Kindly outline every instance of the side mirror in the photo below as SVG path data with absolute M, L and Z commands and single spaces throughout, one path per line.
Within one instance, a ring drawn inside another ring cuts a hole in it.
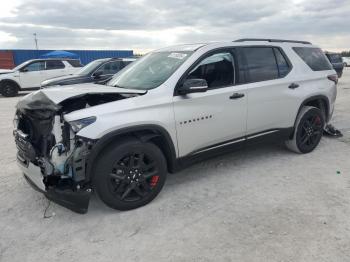
M 20 69 L 20 72 L 28 72 L 28 69 L 27 68 L 24 68 Z
M 92 76 L 94 79 L 98 79 L 103 75 L 103 71 L 97 71 L 93 73 Z
M 178 94 L 183 95 L 190 94 L 188 93 L 193 93 L 206 92 L 208 89 L 208 85 L 206 80 L 204 79 L 186 79 L 182 86 L 178 89 Z

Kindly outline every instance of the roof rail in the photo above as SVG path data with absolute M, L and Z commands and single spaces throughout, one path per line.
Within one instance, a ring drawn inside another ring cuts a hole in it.
M 255 38 L 246 38 L 242 39 L 239 39 L 234 41 L 234 42 L 238 42 L 255 41 L 261 41 L 274 42 L 278 42 L 283 43 L 281 42 L 294 43 L 307 44 L 311 44 L 311 42 L 305 41 L 291 40 L 275 39 L 271 39 Z

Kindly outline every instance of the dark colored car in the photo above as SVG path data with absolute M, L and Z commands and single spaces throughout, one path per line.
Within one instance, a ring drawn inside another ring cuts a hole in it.
M 344 65 L 342 58 L 339 54 L 326 52 L 327 53 L 325 53 L 327 57 L 331 63 L 335 71 L 336 71 L 339 78 L 342 76 Z
M 75 74 L 68 75 L 49 79 L 42 82 L 40 87 L 45 88 L 53 86 L 58 86 L 71 85 L 85 83 L 98 83 L 103 84 L 108 81 L 111 77 L 126 66 L 137 59 L 133 58 L 106 58 L 102 59 L 95 60 L 91 62 L 85 66 Z

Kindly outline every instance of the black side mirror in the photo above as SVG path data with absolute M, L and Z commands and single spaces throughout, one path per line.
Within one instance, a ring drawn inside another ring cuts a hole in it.
M 103 71 L 97 71 L 93 73 L 92 76 L 94 79 L 98 79 L 103 75 Z
M 182 86 L 178 89 L 178 94 L 183 95 L 190 94 L 188 93 L 193 93 L 206 92 L 208 89 L 208 85 L 206 80 L 204 79 L 186 79 Z
M 28 72 L 28 69 L 27 68 L 23 68 L 18 71 L 22 72 Z

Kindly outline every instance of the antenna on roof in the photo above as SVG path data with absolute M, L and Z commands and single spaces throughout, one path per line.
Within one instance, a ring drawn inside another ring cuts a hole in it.
M 37 52 L 38 50 L 38 43 L 37 34 L 35 33 L 33 33 L 35 45 L 36 47 Z

